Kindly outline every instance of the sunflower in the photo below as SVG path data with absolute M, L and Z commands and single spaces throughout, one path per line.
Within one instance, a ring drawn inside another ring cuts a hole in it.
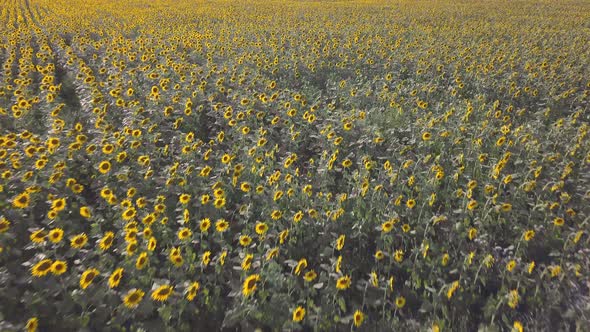
M 207 194 L 205 194 L 201 196 L 201 204 L 204 205 L 208 204 L 211 198 L 211 196 Z
M 554 225 L 559 227 L 563 226 L 565 221 L 564 220 L 564 219 L 560 217 L 556 217 L 553 221 L 553 223 Z
M 102 251 L 104 251 L 108 249 L 112 245 L 114 238 L 114 233 L 109 231 L 110 232 L 106 232 L 99 242 L 99 246 Z
M 255 226 L 255 232 L 259 235 L 264 235 L 267 231 L 269 226 L 264 223 L 257 223 Z
M 266 260 L 268 261 L 278 256 L 279 252 L 279 248 L 278 247 L 274 247 L 267 252 L 266 256 Z
M 523 332 L 524 330 L 522 323 L 519 321 L 515 321 L 513 324 L 512 332 Z
M 122 278 L 124 270 L 123 268 L 117 268 L 117 269 L 113 271 L 109 277 L 108 284 L 110 289 L 114 288 L 118 286 Z
M 580 230 L 581 231 L 577 231 L 574 237 L 573 241 L 576 245 L 580 240 L 583 235 L 584 235 L 584 231 Z
M 33 243 L 37 243 L 40 244 L 45 242 L 46 240 L 47 233 L 42 229 L 41 229 L 34 232 L 30 235 L 30 239 Z
M 123 212 L 122 217 L 124 220 L 128 221 L 134 218 L 136 214 L 136 209 L 133 207 L 129 207 L 131 208 L 128 208 Z
M 113 195 L 113 194 L 110 188 L 106 187 L 104 187 L 103 189 L 102 187 L 100 194 L 103 199 L 107 199 L 111 196 Z
M 400 296 L 396 298 L 395 303 L 397 307 L 398 308 L 400 309 L 404 307 L 406 302 L 406 299 L 402 296 Z
M 422 134 L 422 138 L 425 142 L 426 141 L 430 140 L 432 136 L 430 132 L 425 132 Z
M 30 198 L 29 193 L 25 192 L 23 192 L 14 198 L 12 202 L 13 207 L 21 209 L 23 209 L 29 206 L 30 202 Z
M 137 307 L 142 300 L 145 294 L 142 290 L 138 289 L 132 289 L 124 296 L 123 301 L 125 306 L 132 309 Z
M 163 302 L 167 300 L 169 296 L 173 293 L 173 287 L 169 285 L 162 285 L 155 289 L 151 294 L 151 298 L 155 301 Z
M 157 243 L 157 242 L 156 238 L 152 236 L 152 237 L 149 238 L 147 248 L 150 251 L 154 251 L 156 247 Z
M 105 174 L 109 172 L 111 168 L 111 163 L 108 161 L 102 161 L 99 165 L 99 172 L 103 174 Z
M 516 289 L 512 290 L 511 290 L 508 295 L 508 305 L 513 309 L 517 307 L 518 306 L 519 298 L 518 290 Z
M 191 195 L 187 194 L 181 194 L 179 198 L 180 203 L 184 205 L 185 205 L 190 201 L 191 197 Z
M 354 321 L 354 325 L 357 327 L 359 327 L 362 323 L 364 320 L 364 315 L 360 310 L 356 310 L 353 316 Z
M 51 273 L 55 275 L 60 275 L 66 272 L 67 268 L 67 264 L 65 261 L 57 260 L 53 262 L 53 263 L 51 266 Z
M 336 288 L 340 290 L 345 290 L 349 288 L 351 284 L 351 280 L 350 276 L 343 276 L 339 278 L 336 283 Z
M 345 235 L 340 235 L 337 240 L 336 243 L 336 249 L 340 251 L 343 248 L 345 240 Z
M 127 154 L 124 150 L 123 152 L 118 153 L 116 159 L 116 161 L 120 163 L 124 161 L 127 157 Z
M 79 184 L 74 184 L 71 189 L 74 193 L 78 194 L 82 192 L 84 188 L 85 187 Z
M 251 190 L 251 186 L 250 184 L 246 182 L 242 182 L 240 186 L 240 189 L 244 192 L 249 192 Z
M 252 243 L 252 238 L 247 235 L 243 235 L 239 237 L 239 242 L 241 246 L 246 247 Z
M 79 282 L 80 286 L 82 289 L 86 289 L 100 273 L 97 269 L 93 268 L 92 268 L 83 272 Z
M 300 275 L 301 271 L 306 268 L 308 264 L 306 259 L 305 258 L 301 258 L 303 259 L 299 260 L 298 264 L 296 265 L 294 273 L 297 275 Z
M 51 207 L 51 209 L 58 212 L 64 210 L 66 206 L 66 199 L 64 198 L 61 198 L 53 200 Z
M 447 298 L 450 299 L 451 299 L 456 290 L 459 288 L 459 281 L 454 281 L 450 287 L 449 288 L 447 292 Z
M 85 206 L 82 207 L 81 206 L 79 212 L 81 216 L 87 219 L 89 219 L 91 216 L 91 212 L 89 207 Z
M 143 231 L 141 233 L 145 239 L 149 239 L 152 235 L 153 233 L 152 229 L 148 227 L 144 227 Z
M 394 223 L 391 221 L 387 221 L 383 223 L 382 222 L 381 229 L 383 233 L 387 233 L 391 231 L 393 229 Z
M 472 200 L 468 203 L 467 208 L 467 209 L 471 211 L 477 208 L 478 206 L 478 202 L 474 200 Z
M 0 233 L 5 233 L 10 227 L 10 222 L 6 219 L 3 217 L 1 218 L 0 219 Z
M 305 281 L 310 282 L 316 279 L 317 275 L 317 273 L 313 270 L 309 270 L 311 271 L 306 272 L 303 277 Z
M 403 250 L 396 250 L 394 254 L 394 260 L 397 262 L 402 262 L 404 257 L 404 253 Z
M 38 318 L 36 317 L 31 317 L 27 322 L 25 326 L 27 332 L 36 332 L 38 327 Z
M 473 240 L 476 237 L 477 233 L 477 229 L 475 228 L 470 228 L 468 232 L 468 236 L 469 240 Z
M 187 287 L 186 293 L 186 297 L 188 301 L 192 301 L 195 298 L 200 287 L 200 286 L 199 282 L 195 282 L 197 281 L 193 282 Z
M 134 226 L 125 229 L 125 242 L 130 243 L 137 243 L 137 233 L 140 231 Z
M 273 210 L 271 214 L 271 217 L 273 220 L 277 220 L 281 218 L 282 216 L 282 212 L 278 210 Z
M 183 265 L 184 261 L 183 257 L 179 254 L 177 255 L 170 255 L 170 260 L 176 267 L 180 267 Z
M 406 206 L 410 209 L 413 209 L 416 204 L 416 201 L 414 199 L 410 199 L 406 202 Z
M 337 273 L 341 273 L 340 272 L 342 261 L 342 255 L 340 255 L 337 259 L 335 266 L 335 270 Z
M 393 291 L 394 287 L 395 279 L 393 276 L 391 276 L 388 281 L 388 283 L 390 291 Z
M 305 316 L 306 312 L 306 311 L 303 307 L 299 306 L 293 311 L 292 318 L 294 322 L 299 322 L 303 320 Z
M 229 227 L 229 223 L 225 220 L 224 219 L 220 219 L 216 221 L 216 231 L 221 233 L 226 231 Z
M 377 273 L 374 271 L 373 270 L 370 274 L 370 282 L 374 287 L 378 287 L 379 281 L 379 279 Z
M 284 244 L 289 234 L 289 230 L 287 228 L 279 233 L 279 242 L 280 244 Z
M 54 210 L 50 210 L 49 212 L 48 210 L 47 216 L 50 220 L 54 220 L 57 216 L 58 212 Z
M 407 224 L 402 225 L 402 231 L 405 233 L 409 232 L 411 230 L 411 226 L 410 225 L 406 223 Z
M 138 257 L 135 264 L 136 268 L 136 269 L 141 270 L 144 268 L 149 261 L 149 259 L 146 252 L 142 252 Z
M 298 212 L 294 214 L 293 219 L 294 222 L 297 223 L 301 221 L 304 215 L 302 211 L 298 211 Z
M 87 243 L 88 239 L 86 234 L 85 233 L 81 233 L 71 238 L 71 242 L 70 243 L 71 247 L 79 249 L 80 248 L 81 248 Z
M 219 262 L 222 267 L 225 264 L 225 260 L 228 252 L 225 250 L 220 254 L 219 258 Z
M 384 251 L 378 250 L 377 250 L 374 255 L 375 259 L 378 260 L 382 260 L 385 256 L 383 252 Z
M 50 259 L 44 259 L 35 264 L 31 269 L 31 274 L 35 277 L 42 277 L 48 274 L 51 270 L 52 264 L 52 260 Z
M 221 198 L 217 198 L 214 200 L 214 204 L 215 208 L 219 209 L 226 205 L 226 199 L 222 197 Z
M 210 260 L 211 251 L 208 251 L 204 252 L 201 259 L 202 265 L 207 266 L 209 264 Z
M 244 297 L 246 297 L 252 294 L 257 288 L 257 283 L 260 279 L 260 277 L 258 274 L 254 274 L 249 276 L 244 280 L 242 289 L 242 293 Z
M 510 212 L 512 209 L 512 205 L 509 203 L 503 203 L 502 205 L 501 203 L 500 209 L 504 212 Z
M 154 223 L 156 219 L 156 215 L 153 213 L 149 213 L 151 214 L 147 214 L 142 220 L 142 223 L 145 225 L 149 226 L 153 224 Z
M 192 236 L 192 232 L 187 228 L 182 228 L 178 231 L 177 235 L 178 239 L 183 240 L 189 239 Z
M 250 269 L 253 258 L 253 255 L 251 254 L 247 254 L 243 259 L 241 265 L 242 270 L 246 271 Z
M 523 236 L 524 240 L 528 242 L 529 241 L 535 236 L 535 231 L 533 230 L 529 230 L 525 232 Z

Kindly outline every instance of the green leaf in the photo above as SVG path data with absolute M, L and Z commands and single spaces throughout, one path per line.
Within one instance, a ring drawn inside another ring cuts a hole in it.
M 338 304 L 340 308 L 343 311 L 341 312 L 345 312 L 347 311 L 346 308 L 346 304 L 344 298 L 340 297 L 338 299 Z

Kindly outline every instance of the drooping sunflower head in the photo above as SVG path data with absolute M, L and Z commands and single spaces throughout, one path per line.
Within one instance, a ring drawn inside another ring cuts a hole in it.
M 38 325 L 38 319 L 37 317 L 33 317 L 28 320 L 25 326 L 27 332 L 33 332 L 37 331 Z

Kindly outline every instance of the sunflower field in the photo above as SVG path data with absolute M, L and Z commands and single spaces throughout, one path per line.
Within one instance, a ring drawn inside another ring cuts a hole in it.
M 390 1 L 136 0 L 0 0 L 0 331 L 589 331 L 590 319 L 590 2 L 581 0 L 548 1 L 462 0 Z

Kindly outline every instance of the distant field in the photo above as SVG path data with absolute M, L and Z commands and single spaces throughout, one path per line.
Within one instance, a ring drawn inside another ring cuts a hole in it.
M 330 331 L 589 331 L 590 323 L 590 1 L 164 1 L 0 0 L 0 331 L 253 331 L 313 330 Z

